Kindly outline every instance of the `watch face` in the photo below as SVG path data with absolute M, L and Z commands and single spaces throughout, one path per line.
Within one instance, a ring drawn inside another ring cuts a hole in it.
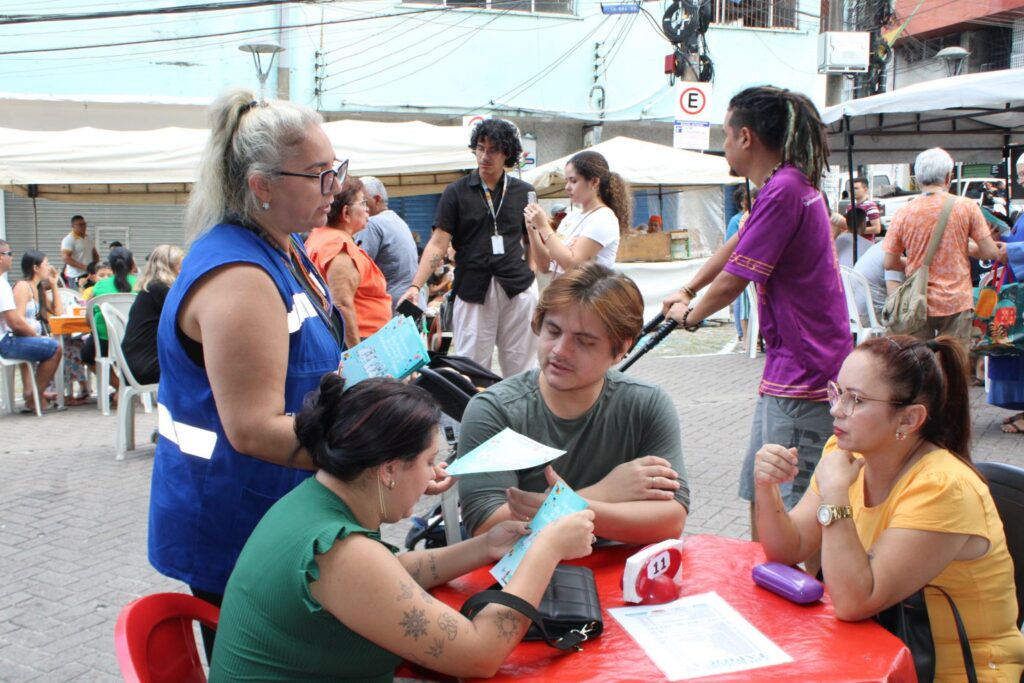
M 830 524 L 832 520 L 832 515 L 830 509 L 825 505 L 819 505 L 817 512 L 817 518 L 820 524 L 826 526 Z

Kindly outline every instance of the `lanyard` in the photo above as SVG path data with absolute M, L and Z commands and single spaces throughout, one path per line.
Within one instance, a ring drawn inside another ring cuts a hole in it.
M 507 173 L 503 173 L 503 192 L 497 210 L 495 210 L 491 195 L 491 192 L 485 181 L 481 177 L 481 182 L 483 189 L 484 197 L 486 204 L 494 223 L 494 236 L 499 235 L 497 218 L 500 212 L 507 194 L 507 189 L 508 177 Z

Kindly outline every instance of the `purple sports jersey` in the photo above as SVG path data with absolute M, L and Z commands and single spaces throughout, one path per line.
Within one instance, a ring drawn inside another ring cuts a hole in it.
M 851 332 L 837 257 L 830 231 L 829 214 L 822 196 L 797 168 L 787 164 L 772 175 L 759 193 L 734 251 L 724 269 L 729 273 L 757 283 L 759 326 L 764 339 L 767 359 L 759 391 L 763 394 L 794 399 L 826 400 L 826 383 L 836 378 L 843 360 L 852 350 Z

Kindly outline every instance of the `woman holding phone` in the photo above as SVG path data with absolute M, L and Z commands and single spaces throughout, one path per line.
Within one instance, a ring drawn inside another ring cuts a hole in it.
M 565 217 L 556 231 L 552 229 L 546 212 L 534 200 L 523 210 L 529 229 L 530 251 L 534 266 L 539 272 L 551 273 L 554 278 L 579 264 L 592 260 L 609 267 L 614 265 L 621 236 L 630 226 L 632 215 L 632 194 L 622 177 L 610 171 L 607 161 L 601 154 L 593 151 L 583 151 L 573 156 L 565 167 L 566 191 L 573 204 L 581 207 Z

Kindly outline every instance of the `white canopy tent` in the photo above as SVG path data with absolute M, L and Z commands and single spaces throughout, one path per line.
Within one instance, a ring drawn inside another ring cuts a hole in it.
M 857 163 L 912 163 L 917 154 L 928 148 L 938 146 L 944 148 L 959 162 L 982 162 L 1002 159 L 1009 145 L 1024 144 L 1024 68 L 970 74 L 919 83 L 878 95 L 848 101 L 823 110 L 822 119 L 829 127 L 829 141 L 833 157 L 845 153 L 848 145 Z
M 118 131 L 86 128 L 58 131 L 34 131 L 0 128 L 0 189 L 51 200 L 102 203 L 143 203 L 176 204 L 185 202 L 190 184 L 196 179 L 200 155 L 209 135 L 206 129 L 172 127 L 145 131 Z M 419 122 L 388 123 L 345 120 L 323 124 L 340 158 L 349 158 L 351 172 L 358 175 L 375 175 L 383 179 L 393 197 L 438 192 L 476 164 L 468 148 L 468 133 L 463 127 L 442 127 Z
M 723 186 L 739 184 L 743 179 L 730 175 L 728 163 L 720 156 L 702 154 L 626 137 L 617 137 L 586 149 L 601 153 L 607 161 L 611 170 L 621 175 L 633 190 L 650 190 L 647 197 L 651 214 L 661 214 L 665 230 L 688 229 L 691 236 L 691 246 L 696 250 L 712 250 L 722 241 L 725 229 L 725 218 L 723 210 Z M 534 185 L 540 197 L 565 197 L 565 165 L 573 155 L 569 155 L 542 165 L 523 175 L 523 179 Z

